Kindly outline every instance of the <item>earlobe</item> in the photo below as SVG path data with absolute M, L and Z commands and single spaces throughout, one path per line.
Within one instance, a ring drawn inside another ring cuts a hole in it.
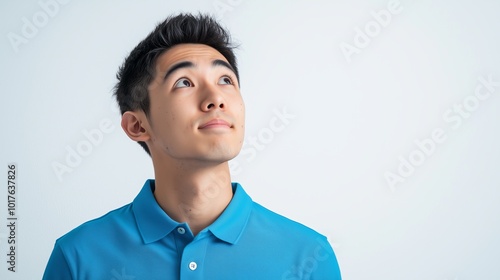
M 143 125 L 143 123 L 141 120 L 142 115 L 137 112 L 127 111 L 122 116 L 121 124 L 122 128 L 127 135 L 133 140 L 138 142 L 140 141 L 145 142 L 151 138 L 147 130 Z

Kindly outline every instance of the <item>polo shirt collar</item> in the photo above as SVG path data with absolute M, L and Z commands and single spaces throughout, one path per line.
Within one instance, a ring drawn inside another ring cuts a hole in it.
M 154 197 L 155 180 L 149 179 L 145 183 L 140 192 L 134 200 L 132 204 L 132 208 L 138 228 L 143 240 L 147 244 L 162 239 L 181 224 L 170 218 L 159 205 Z M 251 199 L 239 183 L 232 183 L 233 197 L 228 205 L 221 215 L 209 226 L 206 229 L 219 239 L 232 244 L 236 243 L 246 227 L 251 211 L 253 203 Z
M 146 244 L 156 241 L 165 237 L 166 236 L 179 225 L 179 223 L 170 218 L 159 205 L 154 197 L 155 181 L 149 178 L 145 183 L 140 192 L 134 200 L 132 206 L 132 208 L 139 231 L 143 239 Z
M 228 205 L 221 215 L 209 226 L 206 228 L 219 239 L 234 245 L 238 241 L 246 226 L 251 212 L 253 202 L 251 199 L 239 183 L 232 183 L 233 197 Z

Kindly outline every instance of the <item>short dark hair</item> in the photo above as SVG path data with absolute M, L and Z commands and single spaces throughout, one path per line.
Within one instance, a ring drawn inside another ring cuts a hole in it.
M 215 19 L 207 15 L 200 14 L 196 15 L 182 13 L 177 15 L 168 17 L 166 20 L 158 24 L 154 30 L 132 50 L 119 69 L 116 76 L 118 81 L 114 88 L 114 94 L 117 100 L 122 115 L 127 111 L 142 110 L 149 118 L 150 102 L 148 91 L 148 87 L 154 78 L 155 74 L 155 68 L 158 57 L 163 53 L 175 45 L 188 43 L 201 44 L 207 45 L 215 49 L 222 54 L 233 68 L 236 76 L 239 82 L 239 77 L 236 59 L 233 50 L 236 47 L 232 45 L 230 35 Z M 139 143 L 150 156 L 151 154 L 145 142 L 139 141 Z

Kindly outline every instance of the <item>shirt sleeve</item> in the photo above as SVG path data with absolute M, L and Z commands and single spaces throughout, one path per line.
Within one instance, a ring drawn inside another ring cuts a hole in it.
M 311 273 L 309 279 L 314 280 L 342 280 L 339 265 L 333 249 L 326 238 L 327 237 L 322 236 L 317 239 L 318 244 L 314 249 L 312 256 L 309 260 L 308 264 L 304 263 L 304 265 L 310 269 Z
M 71 275 L 71 271 L 67 261 L 60 246 L 56 243 L 50 257 L 43 276 L 42 280 L 69 280 L 73 279 Z

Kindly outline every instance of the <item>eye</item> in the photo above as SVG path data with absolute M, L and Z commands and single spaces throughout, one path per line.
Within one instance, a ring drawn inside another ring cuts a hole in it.
M 218 84 L 227 85 L 232 85 L 233 83 L 232 79 L 230 77 L 226 76 L 223 76 L 219 79 Z
M 182 78 L 178 80 L 174 85 L 175 88 L 177 88 L 192 87 L 193 86 L 191 82 L 186 78 Z

